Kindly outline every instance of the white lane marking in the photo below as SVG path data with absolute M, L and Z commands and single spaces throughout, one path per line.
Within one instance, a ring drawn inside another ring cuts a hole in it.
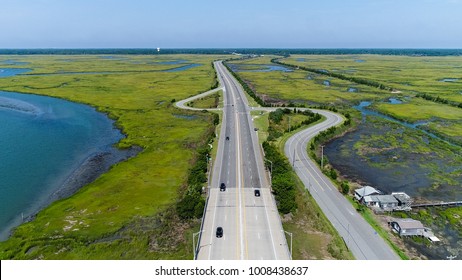
M 269 219 L 268 212 L 267 210 L 269 209 L 266 204 L 266 200 L 264 196 L 263 201 L 263 203 L 265 211 L 264 210 L 265 214 L 267 223 L 269 229 L 271 243 L 273 250 L 274 259 L 278 259 L 275 246 L 273 245 L 275 244 L 272 231 L 271 228 Z M 278 213 L 277 215 L 279 215 Z M 273 210 L 274 212 L 274 209 Z
M 244 258 L 244 229 L 243 220 L 244 220 L 242 208 L 242 194 L 241 190 L 242 186 L 241 182 L 242 176 L 241 171 L 242 165 L 240 164 L 241 162 L 241 154 L 240 140 L 237 140 L 237 151 L 236 149 L 237 154 L 238 174 L 238 192 L 239 208 L 239 212 L 240 242 L 241 246 L 240 249 L 240 253 L 242 261 Z M 236 115 L 236 129 L 237 139 L 240 139 L 239 118 L 237 113 Z
M 258 235 L 258 239 L 261 239 L 261 236 L 259 232 L 256 234 Z
M 217 211 L 216 206 L 218 205 L 215 205 L 214 214 L 212 222 L 212 229 L 209 231 L 211 232 L 210 239 L 210 243 L 211 245 L 209 249 L 209 254 L 208 258 L 209 260 L 211 259 L 211 255 L 213 242 L 214 231 L 216 218 L 216 213 Z M 218 196 L 219 192 L 217 190 L 216 194 L 216 198 L 215 201 L 218 201 Z

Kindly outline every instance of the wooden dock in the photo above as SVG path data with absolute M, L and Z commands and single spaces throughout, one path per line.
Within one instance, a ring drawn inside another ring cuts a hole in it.
M 434 207 L 439 207 L 437 206 L 446 207 L 453 207 L 462 206 L 462 201 L 455 201 L 451 202 L 434 202 L 430 203 L 418 204 L 411 205 L 411 208 L 417 208 Z

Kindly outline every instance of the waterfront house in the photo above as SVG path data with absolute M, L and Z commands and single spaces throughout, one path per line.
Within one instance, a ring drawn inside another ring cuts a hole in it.
M 429 228 L 424 227 L 420 221 L 409 218 L 401 219 L 396 218 L 392 220 L 389 223 L 393 230 L 401 236 L 421 236 L 426 238 L 432 242 L 436 242 L 440 241 L 432 232 Z
M 412 200 L 410 196 L 403 192 L 392 192 L 391 195 L 395 197 L 395 198 L 398 202 L 398 207 L 395 208 L 395 210 L 406 211 L 410 211 L 411 209 Z
M 376 199 L 377 199 L 379 208 L 383 211 L 393 211 L 398 205 L 398 200 L 392 195 L 375 195 Z
M 370 186 L 366 186 L 355 190 L 354 193 L 355 199 L 360 202 L 362 202 L 363 198 L 367 196 L 376 195 L 380 194 L 382 193 L 378 190 Z

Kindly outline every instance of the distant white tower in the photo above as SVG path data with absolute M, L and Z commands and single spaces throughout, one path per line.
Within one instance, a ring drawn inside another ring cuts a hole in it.
M 160 48 L 158 46 L 157 51 L 160 52 Z

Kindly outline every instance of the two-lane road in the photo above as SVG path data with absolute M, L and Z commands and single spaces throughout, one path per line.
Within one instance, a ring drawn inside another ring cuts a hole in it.
M 207 208 L 204 219 L 203 230 L 200 241 L 198 259 L 290 259 L 286 241 L 274 200 L 270 191 L 263 163 L 261 152 L 251 119 L 247 100 L 240 85 L 220 62 L 216 62 L 215 67 L 224 92 L 224 102 L 222 128 L 211 183 Z M 222 227 L 224 232 L 223 237 L 216 237 L 216 227 Z M 226 184 L 226 191 L 220 191 L 220 183 Z M 260 190 L 260 196 L 255 196 L 254 190 Z
M 312 138 L 321 131 L 341 123 L 342 119 L 339 115 L 332 112 L 321 110 L 311 110 L 325 116 L 327 120 L 323 122 L 297 133 L 286 142 L 285 149 L 285 153 L 293 165 L 296 172 L 316 201 L 324 213 L 342 237 L 353 254 L 358 259 L 368 259 L 380 260 L 399 259 L 398 255 L 389 246 L 375 231 L 340 193 L 330 180 L 325 176 L 314 162 L 307 156 L 307 145 Z

